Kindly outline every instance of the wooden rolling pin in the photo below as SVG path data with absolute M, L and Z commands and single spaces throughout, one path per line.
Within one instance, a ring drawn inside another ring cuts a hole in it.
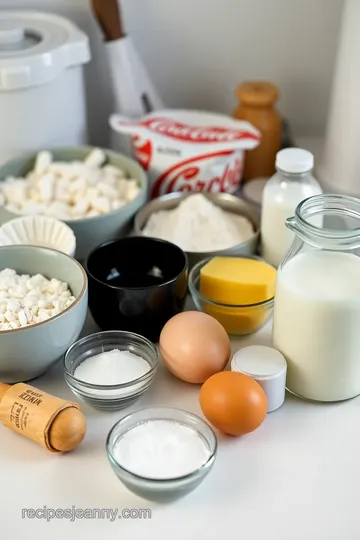
M 52 452 L 65 452 L 70 451 L 77 447 L 83 440 L 86 432 L 86 421 L 77 404 L 50 395 L 24 383 L 19 383 L 12 386 L 0 382 L 0 421 L 8 428 L 40 444 Z

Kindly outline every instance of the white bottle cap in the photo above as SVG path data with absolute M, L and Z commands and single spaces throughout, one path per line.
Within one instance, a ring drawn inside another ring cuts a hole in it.
M 258 382 L 262 387 L 268 399 L 268 413 L 277 409 L 283 404 L 285 397 L 285 392 L 287 365 L 284 356 L 278 351 L 272 348 L 264 346 L 248 346 L 237 351 L 234 355 L 231 362 L 231 370 L 246 374 Z
M 289 173 L 303 173 L 312 170 L 314 166 L 314 155 L 310 152 L 306 150 L 298 148 L 287 148 L 278 152 L 276 156 L 276 168 Z

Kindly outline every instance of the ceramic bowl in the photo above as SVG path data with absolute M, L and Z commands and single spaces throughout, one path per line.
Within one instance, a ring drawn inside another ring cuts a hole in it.
M 55 278 L 68 283 L 69 287 L 76 298 L 72 305 L 56 316 L 46 321 L 14 330 L 0 331 L 0 381 L 10 383 L 25 381 L 41 375 L 56 363 L 64 354 L 69 347 L 78 337 L 83 327 L 87 311 L 87 276 L 81 265 L 74 259 L 58 251 L 47 248 L 32 246 L 18 245 L 20 246 L 6 246 L 0 247 L 0 270 L 7 268 L 15 269 L 17 273 L 33 275 L 41 274 L 48 278 Z
M 170 318 L 183 310 L 187 292 L 187 257 L 181 249 L 171 243 L 151 238 L 141 237 L 130 237 L 108 242 L 95 249 L 88 257 L 85 265 L 89 281 L 89 307 L 94 320 L 102 330 L 124 330 L 139 334 L 153 341 L 157 341 L 164 325 Z
M 225 304 L 213 301 L 203 296 L 200 292 L 200 269 L 212 259 L 210 258 L 198 262 L 191 270 L 189 274 L 188 286 L 194 303 L 197 309 L 212 316 L 221 323 L 229 335 L 237 336 L 248 335 L 256 332 L 263 327 L 272 315 L 274 304 L 274 297 L 269 298 L 264 301 L 253 304 L 241 305 L 233 305 Z M 252 259 L 261 260 L 260 258 L 253 256 Z
M 105 410 L 118 410 L 132 405 L 150 386 L 155 378 L 159 363 L 159 354 L 155 345 L 142 336 L 129 332 L 115 331 L 99 332 L 85 337 L 74 343 L 66 353 L 64 361 L 64 373 L 66 382 L 74 394 L 94 408 Z M 123 351 L 128 351 L 144 359 L 149 365 L 149 371 L 140 377 L 125 383 L 109 385 L 92 384 L 79 379 L 75 372 L 78 366 L 88 358 L 115 349 Z
M 6 223 L 0 227 L 0 246 L 15 245 L 32 245 L 56 249 L 74 258 L 76 247 L 76 238 L 71 228 L 61 221 L 45 216 L 23 216 L 14 219 Z
M 107 163 L 124 170 L 129 177 L 137 179 L 141 187 L 141 191 L 135 199 L 122 207 L 107 214 L 95 217 L 67 221 L 66 223 L 74 232 L 77 242 L 76 258 L 83 261 L 91 250 L 101 243 L 108 240 L 126 235 L 131 230 L 133 217 L 146 201 L 148 188 L 145 174 L 142 168 L 133 160 L 121 154 L 109 150 L 105 150 L 107 158 Z M 33 168 L 37 154 L 33 153 L 10 161 L 0 167 L 0 182 L 10 176 L 21 177 L 28 173 Z M 82 161 L 94 148 L 88 147 L 68 148 L 50 149 L 55 161 Z M 19 216 L 0 206 L 0 225 Z
M 187 252 L 189 269 L 205 258 L 216 256 L 239 255 L 250 255 L 255 253 L 258 247 L 260 232 L 260 214 L 258 208 L 233 195 L 225 193 L 202 193 L 205 197 L 225 211 L 246 217 L 252 223 L 254 232 L 252 237 L 247 241 L 243 243 L 227 249 L 210 252 Z M 184 200 L 193 194 L 187 193 L 176 192 L 165 195 L 151 201 L 140 210 L 135 217 L 134 226 L 134 233 L 141 236 L 142 232 L 151 214 L 165 210 L 173 210 Z
M 217 450 L 217 440 L 214 432 L 210 426 L 198 416 L 184 410 L 164 407 L 156 407 L 137 411 L 126 416 L 114 425 L 107 438 L 107 454 L 112 468 L 118 478 L 129 490 L 142 498 L 159 502 L 168 502 L 179 498 L 189 493 L 201 484 L 212 468 L 216 458 Z M 141 423 L 154 421 L 152 420 L 162 420 L 176 422 L 196 431 L 208 448 L 209 456 L 206 462 L 191 473 L 181 477 L 162 479 L 146 478 L 126 469 L 123 463 L 117 461 L 115 449 L 118 440 L 127 432 Z

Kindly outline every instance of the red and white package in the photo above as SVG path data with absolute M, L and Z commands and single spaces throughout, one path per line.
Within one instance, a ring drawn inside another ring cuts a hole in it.
M 244 150 L 254 149 L 260 143 L 260 132 L 247 122 L 236 120 L 223 115 L 204 112 L 181 110 L 162 110 L 150 114 L 138 120 L 131 120 L 115 114 L 110 117 L 110 126 L 116 133 L 130 135 L 133 140 L 136 158 L 140 164 L 147 172 L 150 183 L 150 194 L 152 198 L 175 191 L 195 192 L 199 191 L 212 192 L 235 192 L 239 187 L 243 170 Z

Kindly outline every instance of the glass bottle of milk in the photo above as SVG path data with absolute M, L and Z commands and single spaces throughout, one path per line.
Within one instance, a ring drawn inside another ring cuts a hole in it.
M 293 217 L 286 220 L 286 225 L 295 235 L 295 239 L 288 253 L 278 268 L 274 312 L 273 341 L 276 348 L 286 357 L 288 365 L 287 378 L 287 389 L 300 397 L 325 402 L 345 400 L 360 395 L 360 199 L 341 195 L 324 194 L 311 197 L 299 204 Z M 319 217 L 324 226 L 318 228 L 312 220 Z
M 311 174 L 314 166 L 314 157 L 312 153 L 306 150 L 295 148 L 286 148 L 276 154 L 276 165 L 277 173 L 268 180 L 263 192 L 261 227 L 262 256 L 271 265 L 278 267 L 293 241 L 294 235 L 285 225 L 285 220 L 294 215 L 295 209 L 300 202 L 313 195 L 322 193 L 320 185 Z

